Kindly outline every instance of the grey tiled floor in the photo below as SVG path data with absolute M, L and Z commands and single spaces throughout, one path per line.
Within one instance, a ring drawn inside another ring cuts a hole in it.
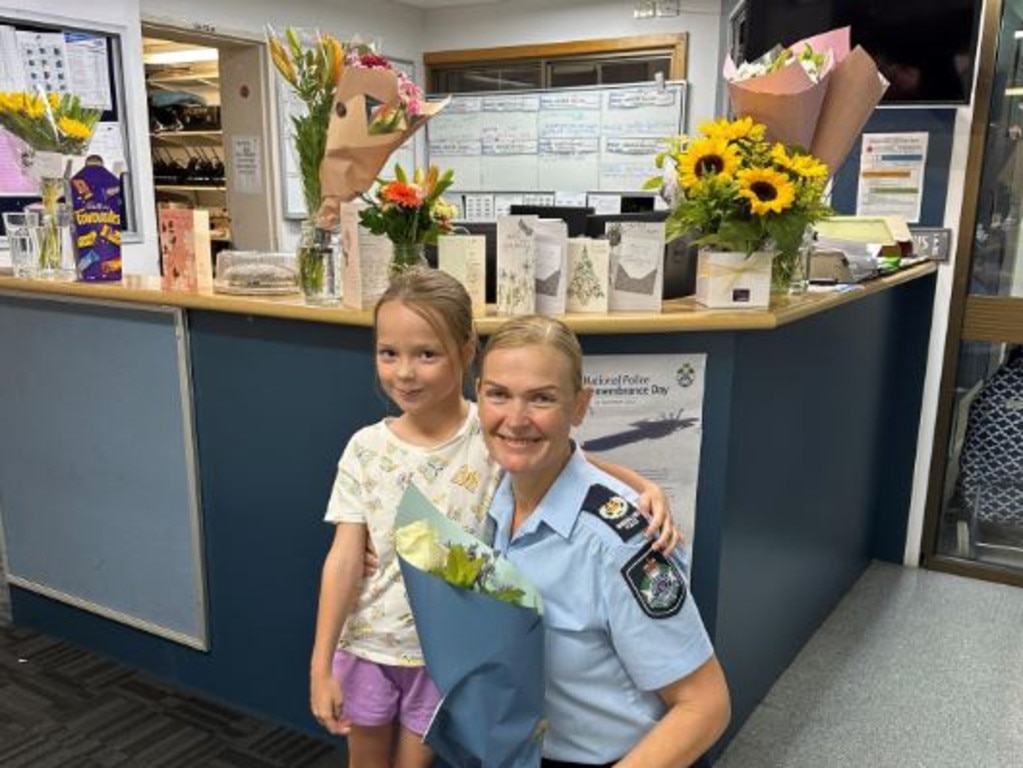
M 1023 590 L 928 571 L 874 563 L 863 576 L 778 681 L 717 762 L 715 768 L 1023 768 Z

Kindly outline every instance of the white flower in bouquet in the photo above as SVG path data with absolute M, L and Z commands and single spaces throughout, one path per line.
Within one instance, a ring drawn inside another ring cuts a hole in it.
M 811 81 L 815 83 L 819 82 L 826 69 L 827 53 L 815 52 L 809 44 L 805 44 L 798 54 L 789 49 L 777 45 L 765 54 L 752 62 L 743 62 L 737 69 L 732 81 L 737 82 L 773 73 L 786 66 L 794 60 L 802 67 Z
M 395 533 L 396 548 L 407 561 L 424 571 L 432 571 L 443 567 L 447 561 L 448 555 L 448 549 L 440 544 L 437 531 L 425 520 L 421 520 L 398 528 Z

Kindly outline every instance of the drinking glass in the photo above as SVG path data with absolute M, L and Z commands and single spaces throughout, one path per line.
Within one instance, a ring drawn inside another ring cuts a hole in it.
M 3 222 L 11 257 L 14 277 L 32 278 L 36 276 L 38 271 L 38 259 L 36 231 L 40 223 L 38 214 L 34 212 L 3 212 Z

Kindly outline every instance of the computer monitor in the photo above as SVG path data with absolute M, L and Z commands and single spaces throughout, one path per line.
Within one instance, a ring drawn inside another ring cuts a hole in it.
M 536 215 L 542 218 L 560 219 L 566 222 L 568 229 L 568 237 L 576 237 L 585 234 L 588 217 L 594 213 L 594 208 L 577 206 L 552 206 L 517 204 L 513 204 L 509 207 L 511 215 Z
M 697 250 L 686 238 L 679 238 L 665 246 L 662 299 L 672 299 L 690 295 L 695 293 Z M 669 212 L 663 210 L 613 214 L 596 214 L 588 217 L 586 235 L 592 237 L 604 237 L 609 223 L 628 221 L 653 222 L 665 221 Z

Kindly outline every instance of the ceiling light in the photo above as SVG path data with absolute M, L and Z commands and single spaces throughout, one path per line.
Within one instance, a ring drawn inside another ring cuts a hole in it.
M 218 61 L 218 50 L 214 48 L 191 48 L 181 50 L 163 51 L 144 54 L 144 63 L 167 65 L 214 61 Z

